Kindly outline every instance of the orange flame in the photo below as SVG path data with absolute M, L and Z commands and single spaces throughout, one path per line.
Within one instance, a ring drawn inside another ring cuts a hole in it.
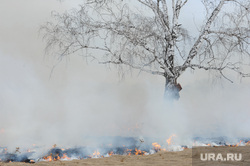
M 145 155 L 143 154 L 147 152 L 143 151 L 142 151 L 136 148 L 135 149 L 135 155 Z
M 167 138 L 166 142 L 168 143 L 168 145 L 172 144 L 172 138 L 177 136 L 174 134 L 170 136 L 168 140 Z
M 70 160 L 70 159 L 66 154 L 65 152 L 61 158 L 62 159 Z
M 112 151 L 107 154 L 110 156 L 114 155 L 113 154 L 113 151 Z
M 54 157 L 54 161 L 60 160 L 60 155 L 59 157 L 58 153 L 56 157 Z
M 136 147 L 135 150 L 135 155 L 137 155 L 141 153 L 141 150 L 138 150 Z
M 242 140 L 240 140 L 240 142 L 236 144 L 236 147 L 240 145 L 242 142 Z
M 236 144 L 231 145 L 233 144 L 230 144 L 226 146 L 233 147 L 238 147 L 242 142 L 242 140 L 240 140 L 240 142 Z M 248 143 L 244 144 L 247 145 L 248 145 Z M 250 142 L 250 141 L 249 140 L 249 142 Z
M 50 161 L 55 161 L 63 159 L 70 160 L 70 159 L 66 154 L 65 152 L 61 158 L 58 153 L 57 155 L 53 157 L 52 153 L 50 156 L 46 156 L 42 158 L 46 161 L 52 162 Z
M 48 161 L 52 161 L 52 156 L 47 156 L 43 158 L 44 160 Z
M 126 151 L 129 153 L 126 155 L 130 156 L 131 154 L 132 149 L 127 149 Z
M 152 147 L 153 146 L 155 151 L 157 151 L 161 150 L 161 145 L 159 145 L 159 144 L 155 142 L 156 143 L 152 143 Z
M 100 152 L 98 150 L 94 152 L 92 157 L 100 157 Z

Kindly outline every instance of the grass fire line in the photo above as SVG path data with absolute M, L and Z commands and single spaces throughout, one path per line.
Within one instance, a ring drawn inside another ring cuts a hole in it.
M 175 152 L 193 148 L 191 146 L 183 145 L 177 145 L 174 141 L 178 137 L 174 134 L 164 141 L 166 142 L 162 144 L 156 142 L 150 143 L 152 144 L 147 144 L 148 140 L 145 140 L 134 138 L 133 139 L 138 141 L 132 145 L 121 145 L 119 146 L 111 144 L 107 144 L 106 146 L 98 147 L 87 147 L 65 148 L 61 148 L 54 144 L 48 152 L 40 157 L 36 158 L 33 157 L 39 149 L 40 147 L 34 144 L 32 145 L 33 149 L 31 147 L 25 151 L 18 147 L 16 149 L 13 153 L 8 152 L 7 147 L 0 147 L 0 162 L 21 162 L 32 163 L 45 161 L 49 162 L 58 161 L 64 161 L 81 160 L 95 158 L 104 158 L 118 155 L 127 156 L 146 156 L 161 152 Z M 213 140 L 215 142 L 209 142 L 205 141 L 201 138 L 197 138 L 193 142 L 193 146 L 211 147 L 235 147 L 246 146 L 250 145 L 250 141 L 246 139 L 232 144 L 225 140 L 223 141 L 218 139 L 217 142 Z M 128 140 L 132 138 L 127 138 Z

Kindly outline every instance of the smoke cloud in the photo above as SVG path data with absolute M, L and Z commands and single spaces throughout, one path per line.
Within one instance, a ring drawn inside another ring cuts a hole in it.
M 249 118 L 250 79 L 245 79 L 232 84 L 226 81 L 213 82 L 208 73 L 202 71 L 185 73 L 179 80 L 183 88 L 180 94 L 180 100 L 167 106 L 163 100 L 164 78 L 141 73 L 138 77 L 138 71 L 134 71 L 132 75 L 128 74 L 124 80 L 120 80 L 114 68 L 108 69 L 104 66 L 93 63 L 87 65 L 86 61 L 79 56 L 71 56 L 58 63 L 56 57 L 44 55 L 44 44 L 38 34 L 39 26 L 50 19 L 50 12 L 54 10 L 63 12 L 65 10 L 76 6 L 77 2 L 67 2 L 61 3 L 55 0 L 21 0 L 17 1 L 9 0 L 1 3 L 0 10 L 0 80 L 0 145 L 12 148 L 34 144 L 50 146 L 56 144 L 63 146 L 77 146 L 90 144 L 89 137 L 127 136 L 161 138 L 165 140 L 172 134 L 176 134 L 181 145 L 194 136 L 214 137 L 219 136 L 250 137 L 249 128 L 250 123 Z

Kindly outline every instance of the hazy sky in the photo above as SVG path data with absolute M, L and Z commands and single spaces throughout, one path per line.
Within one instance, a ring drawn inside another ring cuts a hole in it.
M 65 1 L 61 3 L 55 0 L 0 0 L 0 87 L 0 129 L 4 129 L 4 132 L 0 132 L 0 145 L 6 145 L 19 146 L 23 144 L 39 143 L 44 144 L 68 144 L 77 145 L 82 143 L 82 137 L 89 135 L 120 135 L 125 136 L 134 135 L 138 136 L 145 135 L 157 137 L 167 137 L 174 132 L 182 138 L 193 135 L 208 136 L 228 135 L 239 136 L 250 136 L 249 129 L 250 103 L 249 105 L 250 92 L 249 79 L 232 84 L 223 80 L 216 84 L 208 73 L 200 72 L 188 72 L 181 77 L 179 81 L 183 87 L 180 100 L 171 107 L 166 108 L 162 103 L 164 79 L 160 77 L 143 74 L 138 76 L 138 72 L 134 72 L 132 76 L 128 74 L 124 80 L 120 81 L 115 70 L 110 70 L 102 66 L 90 63 L 87 65 L 81 57 L 73 56 L 69 59 L 65 59 L 57 65 L 51 75 L 52 67 L 57 64 L 57 59 L 53 56 L 44 55 L 44 43 L 38 33 L 40 26 L 50 18 L 50 11 L 55 10 L 61 12 L 76 6 L 77 1 Z M 191 5 L 185 11 L 194 19 L 185 21 L 190 23 L 191 30 L 195 26 L 192 22 L 196 19 L 198 25 L 200 16 L 197 12 L 200 7 L 195 1 L 191 1 Z

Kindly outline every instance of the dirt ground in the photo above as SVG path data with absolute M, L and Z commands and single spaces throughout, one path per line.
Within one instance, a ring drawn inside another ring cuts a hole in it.
M 37 166 L 86 166 L 103 166 L 108 165 L 117 166 L 121 165 L 126 166 L 149 166 L 153 165 L 160 166 L 192 166 L 192 149 L 185 149 L 184 151 L 178 152 L 159 152 L 155 154 L 144 156 L 128 156 L 114 155 L 110 157 L 94 159 L 75 160 L 69 161 L 63 161 L 43 162 L 39 162 L 34 164 L 22 163 L 0 163 L 0 166 L 15 166 L 13 165 L 22 166 L 32 165 Z M 243 162 L 248 162 L 249 165 L 250 161 L 250 146 L 247 146 L 243 147 L 233 147 L 237 150 L 240 151 L 243 155 L 247 155 L 246 159 L 248 159 Z M 241 163 L 237 163 L 236 165 L 240 164 L 241 165 L 243 164 Z M 216 147 L 214 148 L 220 149 L 220 147 Z M 223 164 L 218 164 L 221 165 L 225 165 Z

